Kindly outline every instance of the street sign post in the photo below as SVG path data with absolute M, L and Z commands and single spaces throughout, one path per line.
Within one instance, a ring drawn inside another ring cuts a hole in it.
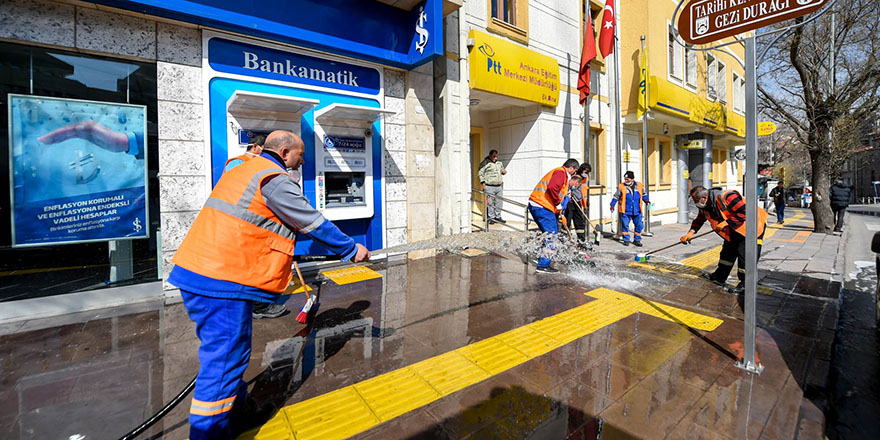
M 775 132 L 777 128 L 776 124 L 772 122 L 766 121 L 768 122 L 759 122 L 757 128 L 758 136 L 764 136 L 769 135 Z
M 696 0 L 684 7 L 678 21 L 678 32 L 685 41 L 692 44 L 702 44 L 711 43 L 738 34 L 753 30 L 816 11 L 829 0 Z
M 677 21 L 679 34 L 685 42 L 692 44 L 704 44 L 715 43 L 722 39 L 758 29 L 782 21 L 817 11 L 830 0 L 693 0 L 682 9 L 685 0 L 681 0 L 675 11 L 682 10 Z M 758 133 L 757 112 L 756 37 L 754 33 L 744 39 L 745 56 L 744 71 L 746 82 L 745 102 L 746 118 L 745 178 L 744 195 L 746 202 L 746 245 L 744 314 L 745 321 L 743 358 L 734 365 L 751 373 L 760 374 L 763 370 L 756 356 L 756 286 L 758 248 L 757 241 L 757 141 Z M 698 50 L 708 50 L 730 44 L 729 42 Z

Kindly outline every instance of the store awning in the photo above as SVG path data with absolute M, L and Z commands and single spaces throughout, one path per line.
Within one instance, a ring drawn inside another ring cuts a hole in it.
M 334 103 L 315 112 L 315 118 L 318 123 L 329 123 L 331 120 L 336 123 L 341 122 L 347 122 L 349 126 L 353 121 L 357 125 L 367 127 L 384 116 L 395 114 L 396 112 L 382 108 L 362 106 L 347 104 Z
M 236 116 L 252 117 L 263 119 L 269 116 L 277 120 L 292 120 L 298 122 L 302 115 L 319 104 L 319 100 L 277 95 L 272 95 L 246 91 L 236 91 L 229 100 L 228 112 Z

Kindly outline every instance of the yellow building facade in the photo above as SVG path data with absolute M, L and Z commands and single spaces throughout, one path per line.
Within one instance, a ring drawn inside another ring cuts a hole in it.
M 745 80 L 743 72 L 744 48 L 740 43 L 708 51 L 687 48 L 675 41 L 673 17 L 676 1 L 629 0 L 619 2 L 620 101 L 623 128 L 622 145 L 622 170 L 633 170 L 638 179 L 644 180 L 644 125 L 639 113 L 643 63 L 647 68 L 647 159 L 651 198 L 657 204 L 651 221 L 672 222 L 686 218 L 687 189 L 697 185 L 741 189 L 744 163 L 735 159 L 735 152 L 745 146 Z M 642 59 L 642 36 L 647 55 L 645 63 Z

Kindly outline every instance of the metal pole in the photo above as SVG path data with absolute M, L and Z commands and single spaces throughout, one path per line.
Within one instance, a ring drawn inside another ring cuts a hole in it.
M 763 370 L 763 366 L 757 361 L 756 352 L 756 286 L 757 264 L 757 134 L 757 103 L 756 91 L 757 87 L 756 68 L 756 47 L 755 36 L 753 35 L 745 39 L 745 69 L 746 89 L 745 93 L 746 115 L 746 151 L 744 187 L 747 214 L 746 219 L 746 242 L 745 287 L 744 310 L 745 314 L 744 347 L 744 358 L 736 362 L 736 366 L 751 373 L 760 374 Z
M 619 32 L 620 22 L 617 8 L 618 0 L 614 6 L 614 11 L 616 23 L 614 30 L 615 45 L 614 49 L 615 69 L 615 76 L 614 81 L 616 109 L 615 110 L 615 123 L 616 127 L 615 131 L 616 145 L 616 178 L 615 185 L 622 181 L 622 132 L 620 88 L 620 49 Z M 620 238 L 620 216 L 617 215 L 618 222 L 616 235 Z
M 643 128 L 643 166 L 644 186 L 645 196 L 649 196 L 650 191 L 648 155 L 648 113 L 649 97 L 647 72 L 645 72 L 644 97 L 641 99 L 644 99 Z M 643 236 L 654 236 L 650 231 L 650 210 L 645 209 L 645 216 Z M 642 56 L 644 56 L 646 42 L 646 38 L 643 34 L 641 37 L 641 44 Z

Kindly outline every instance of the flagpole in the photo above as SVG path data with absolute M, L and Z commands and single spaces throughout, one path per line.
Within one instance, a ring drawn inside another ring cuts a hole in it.
M 615 184 L 619 184 L 622 180 L 622 162 L 621 158 L 622 150 L 622 127 L 621 114 L 620 91 L 620 47 L 619 34 L 618 30 L 620 25 L 618 10 L 617 6 L 619 2 L 614 1 L 613 13 L 615 17 L 614 34 L 615 82 L 615 98 L 616 102 L 615 127 L 616 134 L 615 138 L 616 152 L 616 179 Z M 620 239 L 620 216 L 617 214 L 617 222 L 616 235 Z M 626 200 L 617 202 L 623 202 Z
M 594 166 L 596 173 L 590 172 L 591 183 L 595 175 L 598 174 L 598 164 L 591 163 L 590 138 L 590 93 L 588 93 L 584 102 L 584 132 L 583 139 L 584 161 Z M 584 2 L 584 32 L 592 31 L 591 20 L 591 10 L 589 2 Z M 589 207 L 590 185 L 588 184 L 585 193 L 582 189 L 582 198 L 587 201 L 586 215 L 589 217 Z M 582 46 L 587 43 L 585 37 L 582 41 Z M 589 237 L 589 231 L 587 228 L 586 236 Z M 601 194 L 600 196 L 600 208 L 601 206 Z M 600 211 L 600 220 L 601 218 L 601 209 Z M 583 54 L 584 48 L 581 49 Z M 601 229 L 601 221 L 600 223 L 600 231 Z M 591 77 L 589 81 L 591 84 Z
M 648 144 L 648 107 L 649 103 L 648 96 L 648 78 L 646 50 L 646 38 L 643 34 L 640 39 L 641 45 L 643 65 L 641 67 L 643 71 L 642 75 L 644 91 L 639 98 L 643 100 L 643 111 L 642 115 L 643 123 L 643 169 L 644 187 L 645 195 L 650 199 L 649 165 Z M 645 209 L 645 219 L 643 236 L 653 236 L 650 230 L 650 219 L 651 213 L 649 209 Z

